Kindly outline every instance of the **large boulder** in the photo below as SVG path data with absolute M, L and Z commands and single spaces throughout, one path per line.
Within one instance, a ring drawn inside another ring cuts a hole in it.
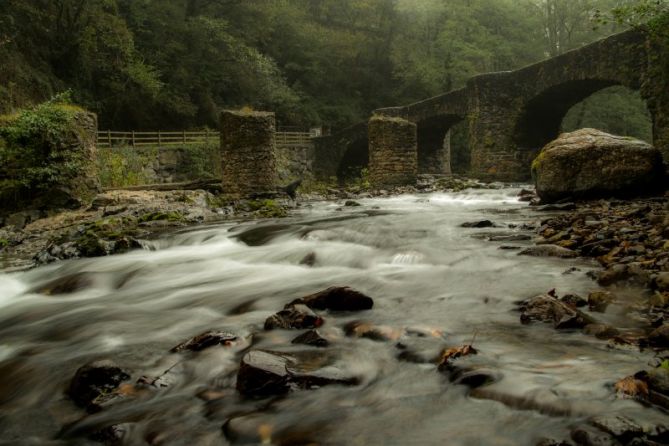
M 653 192 L 660 184 L 663 172 L 661 152 L 645 142 L 631 138 L 612 135 L 595 129 L 583 129 L 568 133 L 564 133 L 544 147 L 532 164 L 532 174 L 535 181 L 537 193 L 543 201 L 557 201 L 568 197 L 579 198 L 589 198 L 619 196 L 629 196 Z

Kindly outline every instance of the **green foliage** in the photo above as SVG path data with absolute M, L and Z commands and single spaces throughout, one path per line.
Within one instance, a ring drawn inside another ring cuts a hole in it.
M 652 143 L 653 138 L 651 118 L 644 101 L 637 92 L 633 92 L 623 87 L 610 87 L 591 96 L 575 106 L 567 113 L 562 124 L 562 130 L 566 132 L 572 131 L 582 128 L 594 128 L 618 135 L 629 136 Z
M 158 154 L 157 149 L 145 149 L 139 150 L 132 147 L 113 147 L 109 148 L 99 148 L 97 158 L 100 180 L 103 187 L 122 187 L 146 184 L 149 180 L 145 173 L 145 168 L 151 164 Z
M 264 218 L 282 218 L 287 216 L 287 212 L 285 208 L 277 203 L 275 200 L 267 199 L 262 200 L 251 200 L 245 203 L 249 210 L 259 217 Z
M 68 179 L 76 176 L 82 167 L 81 154 L 77 151 L 70 150 L 70 144 L 76 136 L 73 121 L 75 115 L 83 110 L 70 103 L 70 94 L 66 93 L 55 96 L 50 100 L 35 107 L 0 117 L 0 197 L 17 200 L 46 191 L 58 184 L 66 183 Z

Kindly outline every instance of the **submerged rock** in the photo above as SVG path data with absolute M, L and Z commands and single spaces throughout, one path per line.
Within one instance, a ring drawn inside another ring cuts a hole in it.
M 290 343 L 296 344 L 300 344 L 309 345 L 317 347 L 326 347 L 330 345 L 330 341 L 324 337 L 316 330 L 310 330 L 294 338 Z
M 92 286 L 93 282 L 92 274 L 87 272 L 79 272 L 54 279 L 46 284 L 34 288 L 31 292 L 47 295 L 56 295 L 71 294 L 86 288 Z
M 604 291 L 595 291 L 588 294 L 588 304 L 591 311 L 600 312 L 604 312 L 610 303 L 614 302 L 615 298 L 612 292 Z
M 645 142 L 631 138 L 612 135 L 593 129 L 583 129 L 568 133 L 564 133 L 544 147 L 532 165 L 532 173 L 535 180 L 537 193 L 542 200 L 549 202 L 569 197 L 580 198 L 607 197 L 619 195 L 631 195 L 642 192 L 647 193 L 656 189 L 662 176 L 662 160 L 660 152 Z
M 70 383 L 67 393 L 76 404 L 82 407 L 87 407 L 97 398 L 101 396 L 112 392 L 119 387 L 120 384 L 130 378 L 129 372 L 123 369 L 113 362 L 109 360 L 100 360 L 85 365 L 79 368 L 76 372 Z
M 320 292 L 297 299 L 286 305 L 286 309 L 301 304 L 305 305 L 310 308 L 316 310 L 347 311 L 358 311 L 371 309 L 374 303 L 372 298 L 349 287 L 331 287 Z

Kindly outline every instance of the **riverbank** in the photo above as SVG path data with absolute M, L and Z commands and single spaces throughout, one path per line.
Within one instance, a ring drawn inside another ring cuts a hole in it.
M 437 178 L 429 177 L 424 179 L 415 187 L 399 187 L 388 190 L 368 191 L 360 187 L 336 188 L 323 185 L 312 185 L 294 201 L 283 194 L 268 198 L 231 201 L 204 190 L 153 191 L 149 190 L 113 190 L 99 194 L 88 208 L 61 212 L 23 211 L 7 216 L 0 227 L 0 271 L 18 271 L 61 260 L 119 254 L 144 247 L 143 241 L 173 230 L 195 225 L 225 221 L 282 218 L 300 207 L 316 201 L 337 201 L 343 206 L 355 206 L 354 199 L 389 196 L 415 192 L 456 191 L 472 187 L 479 188 L 486 186 L 474 180 L 451 178 Z

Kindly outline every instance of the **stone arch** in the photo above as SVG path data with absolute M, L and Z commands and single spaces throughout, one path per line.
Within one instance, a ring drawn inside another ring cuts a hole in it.
M 339 161 L 336 171 L 337 180 L 341 184 L 359 177 L 363 169 L 367 168 L 369 164 L 369 159 L 368 140 L 366 135 L 350 142 L 346 147 Z
M 526 102 L 522 109 L 513 132 L 518 150 L 523 151 L 535 152 L 557 137 L 564 117 L 573 106 L 595 93 L 608 87 L 621 84 L 615 81 L 599 79 L 588 79 L 586 80 L 571 80 L 548 88 Z
M 417 148 L 418 170 L 418 174 L 451 174 L 450 129 L 456 124 L 464 120 L 464 117 L 453 115 L 436 115 L 417 122 Z

